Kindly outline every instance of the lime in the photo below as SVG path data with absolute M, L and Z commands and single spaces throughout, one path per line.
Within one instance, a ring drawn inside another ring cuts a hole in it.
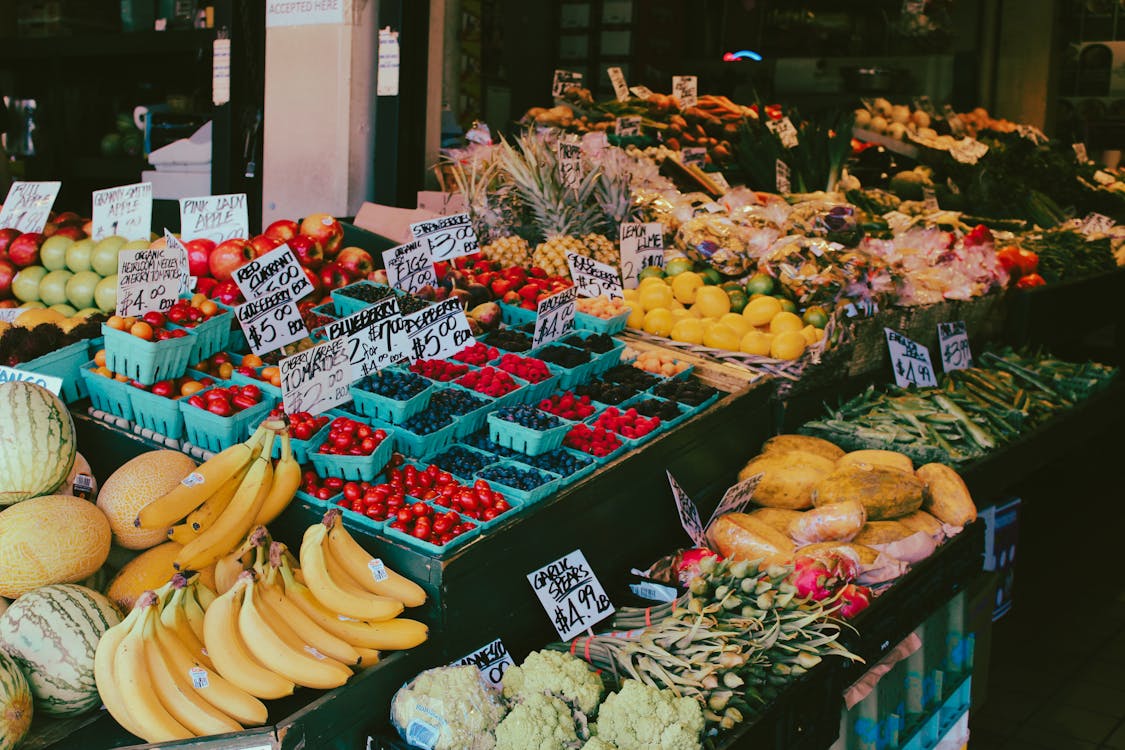
M 654 278 L 662 278 L 665 274 L 665 270 L 658 266 L 647 266 L 642 269 L 639 275 L 639 279 Z
M 687 258 L 672 258 L 665 263 L 664 274 L 668 276 L 674 276 L 684 272 L 692 270 L 693 266 L 693 262 Z
M 791 300 L 783 296 L 777 295 L 777 298 L 781 305 L 781 309 L 785 312 L 794 313 L 794 315 L 797 311 L 796 304 Z
M 771 294 L 774 289 L 774 279 L 767 274 L 759 272 L 753 275 L 748 281 L 746 285 L 746 290 L 748 295 L 761 294 Z
M 700 272 L 700 274 L 703 278 L 705 284 L 710 285 L 718 285 L 722 283 L 724 277 L 718 271 L 713 268 L 707 268 Z
M 730 308 L 732 312 L 741 313 L 747 304 L 748 303 L 748 299 L 744 292 L 740 290 L 732 290 L 727 292 L 730 299 Z
M 816 306 L 812 306 L 807 308 L 802 316 L 802 320 L 807 324 L 823 330 L 826 325 L 828 320 L 828 316 L 826 312 L 822 307 Z
M 721 284 L 720 287 L 725 290 L 729 294 L 736 291 L 740 292 L 744 291 L 742 285 L 737 282 L 733 281 L 728 281 Z

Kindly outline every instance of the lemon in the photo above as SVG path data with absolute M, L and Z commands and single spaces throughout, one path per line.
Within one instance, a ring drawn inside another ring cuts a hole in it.
M 622 294 L 623 298 L 626 302 L 636 300 L 638 295 L 637 289 L 623 289 Z
M 814 326 L 810 325 L 806 325 L 800 332 L 805 339 L 807 345 L 811 345 L 817 342 L 817 333 L 818 329 Z
M 731 328 L 721 323 L 716 323 L 707 330 L 703 337 L 703 345 L 710 347 L 732 351 L 739 351 L 740 337 L 738 333 Z
M 752 327 L 748 321 L 741 315 L 734 312 L 721 315 L 718 322 L 722 323 L 736 332 L 740 338 L 746 334 Z
M 651 334 L 661 336 L 668 336 L 672 329 L 673 325 L 673 320 L 671 311 L 664 308 L 660 308 L 647 311 L 644 316 L 643 327 L 644 331 Z
M 769 356 L 773 337 L 769 334 L 754 330 L 751 330 L 743 336 L 740 342 L 740 351 L 747 354 L 762 356 Z
M 645 314 L 643 306 L 638 303 L 626 303 L 626 307 L 630 309 L 630 314 L 627 320 L 626 325 L 631 328 L 638 329 L 642 329 Z
M 655 286 L 658 287 L 664 286 L 665 288 L 669 284 L 661 277 L 650 276 L 641 279 L 638 284 L 638 292 L 647 288 Z
M 801 356 L 806 347 L 806 340 L 799 330 L 778 333 L 774 338 L 770 348 L 770 355 L 776 359 L 793 360 Z
M 806 324 L 811 325 L 819 329 L 823 329 L 827 325 L 828 316 L 826 312 L 822 307 L 816 306 L 811 306 L 805 310 L 802 319 Z
M 697 320 L 688 309 L 680 307 L 682 308 L 671 309 L 671 311 L 674 321 L 678 321 L 684 319 L 688 319 Z
M 682 310 L 686 309 L 684 305 L 677 299 L 673 298 L 668 308 L 674 311 L 677 310 Z
M 659 286 L 653 285 L 640 290 L 638 300 L 644 308 L 646 312 L 661 308 L 667 309 L 671 307 L 673 300 L 672 290 L 668 286 L 661 283 Z
M 695 305 L 705 317 L 718 317 L 730 312 L 730 299 L 726 292 L 720 288 L 712 286 L 703 286 L 696 290 Z
M 704 327 L 701 321 L 691 317 L 687 317 L 676 321 L 671 330 L 670 337 L 676 341 L 693 344 L 698 344 L 702 343 L 704 336 Z
M 782 311 L 773 316 L 769 323 L 770 332 L 776 334 L 787 332 L 799 332 L 804 326 L 802 319 L 792 312 Z
M 686 304 L 690 304 L 694 302 L 696 297 L 696 290 L 705 284 L 703 278 L 700 274 L 690 271 L 686 271 L 673 277 L 671 287 L 675 298 L 682 303 Z
M 742 313 L 750 325 L 767 325 L 775 315 L 781 312 L 780 302 L 775 298 L 767 296 L 759 296 L 749 301 Z

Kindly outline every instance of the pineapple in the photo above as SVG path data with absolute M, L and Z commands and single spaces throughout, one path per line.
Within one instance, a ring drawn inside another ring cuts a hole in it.
M 527 267 L 531 260 L 531 248 L 527 241 L 516 235 L 511 235 L 498 238 L 481 248 L 481 253 L 484 258 L 491 261 L 499 261 L 503 267 Z

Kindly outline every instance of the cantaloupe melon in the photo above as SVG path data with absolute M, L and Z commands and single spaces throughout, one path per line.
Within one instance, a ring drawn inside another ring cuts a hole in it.
M 108 517 L 115 543 L 128 549 L 147 549 L 167 541 L 166 529 L 140 529 L 133 524 L 141 508 L 170 491 L 197 466 L 195 462 L 181 452 L 172 450 L 156 450 L 139 455 L 124 464 L 106 480 L 99 493 L 97 504 Z
M 96 499 L 99 485 L 88 462 L 80 452 L 76 452 L 73 466 L 68 476 L 49 494 L 56 494 L 76 496 L 80 496 L 92 501 Z M 88 478 L 85 482 L 89 483 L 90 489 L 82 493 L 76 490 L 76 478 L 81 474 Z
M 56 583 L 79 581 L 95 573 L 105 561 L 110 549 L 111 535 L 109 523 L 104 514 L 92 503 L 74 497 L 54 495 L 39 497 L 19 503 L 0 512 L 0 596 L 14 598 L 40 586 Z
M 0 750 L 13 750 L 30 728 L 33 712 L 33 703 L 30 688 L 18 664 L 6 654 L 0 651 Z
M 76 448 L 73 422 L 69 412 L 61 400 L 45 388 L 23 381 L 11 381 L 0 384 L 0 505 L 9 505 L 52 492 L 69 474 L 74 462 Z

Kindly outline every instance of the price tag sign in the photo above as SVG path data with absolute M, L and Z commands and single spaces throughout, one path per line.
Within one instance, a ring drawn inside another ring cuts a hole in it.
M 707 149 L 702 147 L 690 147 L 681 149 L 681 162 L 686 165 L 692 165 L 702 167 L 706 164 L 707 153 Z
M 32 372 L 6 366 L 0 366 L 0 383 L 13 382 L 29 382 L 47 389 L 57 396 L 60 394 L 63 382 L 59 377 Z
M 578 291 L 578 296 L 585 297 L 596 297 L 604 295 L 610 298 L 624 298 L 621 277 L 619 271 L 616 267 L 599 262 L 587 256 L 572 252 L 567 252 L 567 261 L 575 287 Z
M 574 318 L 576 310 L 577 288 L 572 286 L 542 300 L 538 303 L 533 341 L 533 346 L 537 347 L 558 339 L 574 331 Z
M 727 513 L 738 512 L 743 512 L 752 499 L 754 493 L 764 474 L 758 473 L 743 480 L 730 487 L 725 493 L 713 512 L 707 524 L 708 529 L 717 518 Z
M 1083 142 L 1077 142 L 1072 144 L 1072 148 L 1075 154 L 1076 160 L 1079 164 L 1085 164 L 1089 162 L 1088 154 L 1086 144 Z M 3 226 L 3 221 L 1 216 L 0 219 L 0 226 Z
M 557 142 L 557 161 L 562 183 L 567 188 L 577 189 L 582 179 L 582 145 L 577 139 L 563 138 Z
M 673 76 L 672 83 L 672 93 L 679 101 L 682 108 L 694 107 L 698 102 L 698 81 L 697 76 L 692 75 L 688 76 Z
M 556 99 L 561 98 L 570 87 L 581 87 L 583 80 L 583 74 L 579 72 L 557 69 L 554 72 L 552 88 L 552 97 Z
M 670 471 L 665 471 L 672 491 L 673 498 L 681 524 L 694 546 L 699 547 L 707 546 L 703 525 L 696 505 L 674 478 Z
M 654 92 L 646 86 L 640 85 L 630 87 L 630 92 L 636 97 L 640 99 L 647 99 L 652 96 Z
M 561 639 L 566 641 L 613 614 L 615 610 L 602 586 L 594 574 L 581 550 L 576 550 L 526 576 Z
M 488 684 L 495 688 L 500 688 L 503 675 L 507 668 L 512 666 L 514 662 L 507 649 L 499 638 L 487 645 L 453 662 L 452 666 L 472 665 L 477 667 Z
M 661 222 L 624 222 L 619 225 L 619 249 L 623 284 L 624 288 L 636 288 L 639 283 L 639 275 L 646 265 L 663 265 L 664 229 Z M 659 262 L 654 258 L 659 255 Z
M 798 133 L 789 117 L 783 117 L 778 120 L 766 120 L 766 126 L 771 132 L 778 137 L 783 146 L 790 149 L 798 146 Z
M 924 185 L 922 188 L 923 196 L 923 201 L 926 211 L 931 212 L 936 212 L 940 210 L 940 208 L 934 188 L 928 185 Z
M 922 387 L 935 387 L 937 383 L 929 352 L 927 348 L 889 328 L 884 328 L 897 386 L 905 388 L 914 385 Z
M 976 164 L 989 150 L 987 146 L 973 138 L 966 137 L 956 142 L 950 150 L 951 155 L 960 163 L 971 164 Z
M 275 350 L 306 337 L 308 333 L 297 305 L 287 290 L 282 290 L 266 297 L 247 302 L 237 308 L 236 314 L 248 343 L 255 354 L 261 355 Z
M 418 239 L 387 250 L 382 253 L 385 268 L 387 273 L 389 285 L 411 293 L 415 292 L 426 286 L 436 287 L 438 283 L 432 257 L 427 246 Z
M 292 251 L 285 243 L 278 247 L 240 267 L 233 272 L 232 277 L 246 300 L 251 301 L 273 294 L 279 291 L 287 290 L 293 300 L 298 300 L 313 292 L 313 287 Z
M 1089 213 L 1083 220 L 1079 227 L 1079 231 L 1086 236 L 1091 236 L 1099 234 L 1107 234 L 1115 225 L 1114 219 L 1099 213 Z
M 190 268 L 188 258 L 188 251 L 181 241 L 176 236 L 165 228 L 165 247 L 174 250 L 178 254 L 182 261 L 181 270 L 181 282 L 180 295 L 190 294 L 194 291 L 197 281 L 195 278 L 190 276 Z
M 946 323 L 939 323 L 938 328 L 939 340 L 943 371 L 947 372 L 970 368 L 974 366 L 965 321 L 956 321 Z
M 615 127 L 615 132 L 618 137 L 636 137 L 642 135 L 642 118 L 638 116 L 616 118 Z
M 878 304 L 872 299 L 866 298 L 862 298 L 853 302 L 849 302 L 844 308 L 846 316 L 850 318 L 859 317 L 873 317 L 879 310 Z
M 181 239 L 185 242 L 198 238 L 207 238 L 218 244 L 232 238 L 249 238 L 248 210 L 246 194 L 240 193 L 180 199 Z
M 0 308 L 0 321 L 11 323 L 15 321 L 20 315 L 28 311 L 24 308 L 12 307 L 14 308 Z
M 1023 138 L 1029 140 L 1036 145 L 1046 143 L 1049 139 L 1042 131 L 1034 126 L 1021 124 L 1016 126 L 1016 132 Z
M 729 191 L 731 186 L 725 177 L 721 172 L 715 172 L 711 173 L 708 173 L 708 177 L 724 192 Z
M 318 330 L 327 340 L 346 339 L 348 355 L 352 370 L 351 381 L 358 380 L 401 360 L 409 355 L 410 349 L 405 320 L 401 313 L 398 300 L 392 297 L 381 300 L 342 320 L 334 321 Z
M 451 298 L 425 308 L 409 315 L 405 316 L 405 330 L 409 341 L 408 356 L 413 359 L 425 359 L 446 358 L 462 350 L 472 341 L 473 337 L 467 318 L 459 300 Z
M 48 220 L 52 206 L 61 187 L 61 182 L 25 182 L 15 181 L 11 186 L 0 210 L 0 228 L 11 228 L 23 232 L 42 232 Z
M 114 235 L 123 237 L 127 240 L 148 240 L 150 236 L 153 194 L 151 183 L 137 183 L 137 184 L 94 191 L 92 195 L 92 238 L 97 241 Z
M 336 339 L 315 346 L 280 360 L 279 364 L 284 410 L 289 414 L 300 412 L 319 414 L 350 399 L 351 368 L 348 357 L 346 339 Z
M 139 316 L 151 311 L 165 312 L 174 304 L 180 293 L 183 282 L 183 270 L 187 263 L 186 255 L 181 248 L 166 247 L 162 248 L 120 252 L 118 256 L 117 299 L 116 314 L 122 317 Z
M 410 226 L 413 237 L 428 249 L 432 262 L 448 261 L 460 257 L 478 252 L 480 246 L 467 213 L 460 213 L 439 219 L 413 223 Z
M 777 159 L 775 165 L 775 182 L 778 193 L 785 194 L 791 192 L 791 184 L 790 179 L 791 171 L 789 165 L 781 159 Z
M 618 101 L 623 102 L 629 100 L 629 89 L 622 68 L 618 67 L 608 67 L 607 73 L 615 92 L 615 95 Z
M 951 105 L 947 103 L 944 105 L 942 110 L 944 118 L 949 126 L 953 136 L 958 137 L 962 136 L 965 130 L 963 122 Z

